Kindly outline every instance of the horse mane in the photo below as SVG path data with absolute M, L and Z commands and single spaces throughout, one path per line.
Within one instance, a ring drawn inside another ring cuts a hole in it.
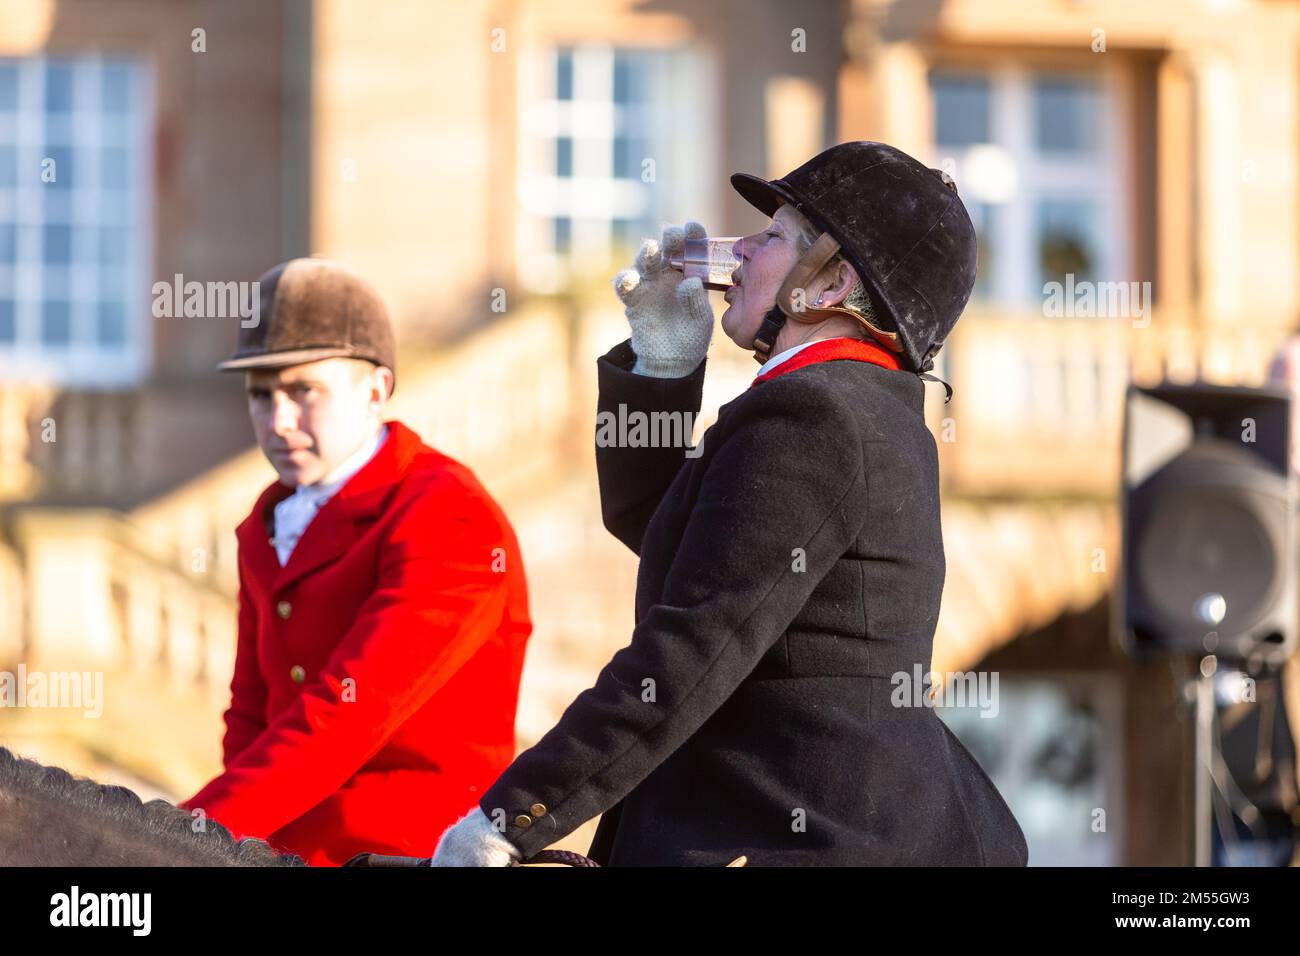
M 0 746 L 0 802 L 7 798 L 38 803 L 45 811 L 82 822 L 84 829 L 119 835 L 121 840 L 157 854 L 167 854 L 181 862 L 212 866 L 306 866 L 306 862 L 296 854 L 279 852 L 264 840 L 251 838 L 237 840 L 229 830 L 212 818 L 205 821 L 205 832 L 194 832 L 191 813 L 159 798 L 146 802 L 125 786 L 101 784 L 89 778 L 75 776 L 66 770 L 23 758 Z M 30 850 L 52 842 L 49 834 L 22 838 L 24 848 Z

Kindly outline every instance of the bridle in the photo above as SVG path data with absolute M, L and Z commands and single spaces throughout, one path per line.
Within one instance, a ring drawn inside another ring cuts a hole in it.
M 342 865 L 348 867 L 383 868 L 402 867 L 430 867 L 432 861 L 427 857 L 416 857 L 389 855 L 364 852 L 355 855 Z M 565 865 L 576 867 L 601 867 L 597 862 L 581 854 L 572 851 L 558 850 L 542 850 L 517 865 L 521 866 L 547 864 Z M 747 857 L 739 856 L 725 866 L 730 867 L 738 867 L 747 865 Z
M 363 852 L 357 854 L 341 865 L 345 867 L 386 868 L 399 867 L 430 867 L 432 860 L 428 857 L 417 857 L 390 855 Z M 517 865 L 557 864 L 579 867 L 600 867 L 597 862 L 577 852 L 558 850 L 542 850 Z

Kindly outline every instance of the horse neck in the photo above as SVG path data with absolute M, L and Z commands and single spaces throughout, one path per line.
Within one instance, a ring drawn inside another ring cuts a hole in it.
M 291 854 L 279 854 L 262 841 L 246 840 L 236 843 L 220 827 L 203 832 L 186 832 L 188 813 L 161 800 L 143 804 L 130 790 L 77 779 L 69 797 L 67 774 L 54 768 L 43 768 L 31 762 L 26 765 L 36 771 L 17 786 L 13 778 L 0 773 L 0 866 L 257 866 L 304 865 L 302 860 Z

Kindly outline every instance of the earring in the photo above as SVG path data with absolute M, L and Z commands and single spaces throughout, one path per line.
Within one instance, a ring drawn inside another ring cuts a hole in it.
M 815 304 L 820 305 L 821 305 L 823 301 L 824 295 L 819 295 L 817 299 Z

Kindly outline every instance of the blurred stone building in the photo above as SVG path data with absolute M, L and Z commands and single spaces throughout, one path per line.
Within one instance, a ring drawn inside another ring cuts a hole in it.
M 734 170 L 781 175 L 836 140 L 883 139 L 953 174 L 981 235 L 978 291 L 934 370 L 956 389 L 951 404 L 932 386 L 928 408 L 940 452 L 948 574 L 933 669 L 999 672 L 998 717 L 945 711 L 1017 811 L 1036 863 L 1171 864 L 1188 859 L 1187 724 L 1167 668 L 1131 664 L 1109 641 L 1106 594 L 1119 556 L 1115 500 L 1123 390 L 1128 381 L 1260 382 L 1270 347 L 1295 326 L 1299 12 L 1278 0 L 1121 2 L 1052 0 L 579 1 L 471 0 L 465 2 L 37 0 L 0 3 L 0 666 L 104 671 L 106 703 L 98 720 L 53 710 L 0 711 L 0 743 L 65 766 L 179 799 L 216 771 L 234 646 L 235 528 L 273 473 L 252 445 L 239 378 L 212 369 L 233 345 L 238 318 L 155 318 L 151 290 L 157 281 L 252 281 L 276 261 L 313 252 L 345 260 L 378 284 L 398 325 L 400 357 L 392 414 L 476 470 L 516 523 L 528 569 L 536 622 L 519 715 L 519 746 L 537 739 L 630 635 L 635 561 L 600 525 L 592 451 L 595 357 L 627 335 L 608 280 L 663 223 L 697 218 L 718 235 L 753 231 L 760 222 L 726 183 Z M 1119 311 L 1054 314 L 1044 297 L 1046 283 L 1149 283 Z M 707 415 L 746 386 L 757 367 L 718 331 L 709 361 Z M 585 850 L 590 825 L 563 844 Z

